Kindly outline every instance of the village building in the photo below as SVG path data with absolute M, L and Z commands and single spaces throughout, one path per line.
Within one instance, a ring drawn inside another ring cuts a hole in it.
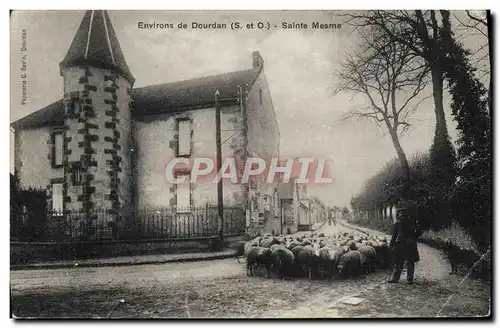
M 306 185 L 297 183 L 297 177 L 292 177 L 289 181 L 280 183 L 278 187 L 278 191 L 280 199 L 281 211 L 281 219 L 282 229 L 279 230 L 286 234 L 294 233 L 298 231 L 303 231 L 310 230 L 315 224 L 325 222 L 328 216 L 328 212 L 326 207 L 320 199 L 308 195 Z
M 48 210 L 60 213 L 75 211 L 91 214 L 97 209 L 104 209 L 111 221 L 119 218 L 123 229 L 132 220 L 139 220 L 134 213 L 146 208 L 165 209 L 188 213 L 194 208 L 217 203 L 217 183 L 203 183 L 176 185 L 166 180 L 166 166 L 174 158 L 216 157 L 216 91 L 221 112 L 221 124 L 222 158 L 234 157 L 239 164 L 249 157 L 260 157 L 266 159 L 279 156 L 279 130 L 267 81 L 264 72 L 264 61 L 258 51 L 252 52 L 250 69 L 192 79 L 136 88 L 134 76 L 127 64 L 107 11 L 90 11 L 86 12 L 66 55 L 60 63 L 60 73 L 65 82 L 61 99 L 12 123 L 15 134 L 15 170 L 21 188 L 42 188 L 47 190 Z M 243 222 L 271 219 L 279 216 L 276 186 L 261 180 L 240 184 L 224 183 L 223 194 L 224 206 L 235 206 L 242 209 Z M 176 170 L 175 175 L 190 175 L 188 170 Z

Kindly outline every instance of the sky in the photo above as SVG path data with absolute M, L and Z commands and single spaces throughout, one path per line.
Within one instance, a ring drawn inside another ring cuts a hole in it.
M 309 188 L 309 194 L 318 197 L 328 205 L 348 206 L 351 198 L 361 190 L 363 183 L 397 155 L 387 132 L 370 122 L 342 119 L 343 115 L 358 103 L 352 101 L 352 94 L 337 94 L 333 92 L 337 84 L 335 73 L 346 53 L 356 50 L 358 41 L 355 33 L 347 26 L 332 30 L 292 30 L 279 28 L 282 22 L 310 23 L 314 21 L 326 23 L 342 23 L 337 11 L 320 11 L 108 11 L 129 68 L 136 79 L 135 87 L 163 83 L 251 68 L 251 51 L 259 50 L 264 60 L 264 70 L 269 86 L 280 131 L 280 156 L 316 156 L 331 159 L 333 184 Z M 62 98 L 63 84 L 58 65 L 66 53 L 85 11 L 63 11 L 14 11 L 11 16 L 11 122 L 16 120 Z M 407 133 L 400 140 L 407 155 L 429 150 L 434 133 L 435 119 L 431 100 L 421 104 Z M 270 30 L 259 29 L 221 30 L 139 29 L 138 22 L 173 23 L 176 27 L 180 22 L 225 23 L 229 26 L 233 22 L 247 23 L 270 22 Z M 28 54 L 27 71 L 28 103 L 21 106 L 21 54 Z M 450 135 L 454 141 L 457 135 L 456 124 L 452 119 L 449 107 L 449 97 L 445 95 L 447 122 Z M 470 33 L 464 40 L 466 47 L 477 48 L 478 38 Z M 26 28 L 27 52 L 21 52 L 21 30 Z M 11 137 L 11 172 L 13 163 L 13 150 Z

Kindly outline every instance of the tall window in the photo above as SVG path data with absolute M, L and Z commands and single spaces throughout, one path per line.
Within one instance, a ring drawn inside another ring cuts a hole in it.
M 81 166 L 76 164 L 72 166 L 72 181 L 73 185 L 80 185 L 82 184 L 83 174 L 83 170 Z
M 191 124 L 190 120 L 187 119 L 177 120 L 178 128 L 178 151 L 177 155 L 180 156 L 190 156 L 191 150 Z
M 79 99 L 72 99 L 70 103 L 68 105 L 68 113 L 71 117 L 72 116 L 81 112 L 81 107 Z
M 56 168 L 62 167 L 63 163 L 63 143 L 64 133 L 62 132 L 55 132 L 53 135 L 53 148 L 52 161 L 52 165 L 55 169 Z
M 52 184 L 52 210 L 56 212 L 61 213 L 63 210 L 63 184 L 61 183 L 56 183 Z
M 189 175 L 186 180 L 186 183 L 179 184 L 175 185 L 177 186 L 176 200 L 177 198 L 177 212 L 190 212 L 191 210 L 191 194 L 190 196 L 191 191 L 191 187 L 189 181 Z
M 263 102 L 262 95 L 262 89 L 259 89 L 259 103 L 261 106 Z

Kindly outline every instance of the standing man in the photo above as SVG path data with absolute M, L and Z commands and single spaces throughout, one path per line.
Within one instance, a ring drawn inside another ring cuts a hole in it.
M 410 208 L 409 204 L 399 204 L 396 215 L 396 221 L 390 243 L 390 247 L 393 255 L 393 271 L 388 283 L 398 283 L 402 272 L 404 263 L 406 262 L 407 274 L 407 280 L 408 284 L 413 284 L 415 263 L 420 261 L 420 259 L 417 247 L 418 230 L 416 222 L 412 215 L 408 212 Z

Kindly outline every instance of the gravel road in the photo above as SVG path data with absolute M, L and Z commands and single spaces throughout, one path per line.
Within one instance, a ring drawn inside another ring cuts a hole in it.
M 439 251 L 424 245 L 418 245 L 422 261 L 416 266 L 416 283 L 410 287 L 403 280 L 398 284 L 386 284 L 389 272 L 379 272 L 354 279 L 331 281 L 322 281 L 303 279 L 268 279 L 259 276 L 247 277 L 244 263 L 239 263 L 234 259 L 121 267 L 81 268 L 41 270 L 11 271 L 11 300 L 13 314 L 18 317 L 124 318 L 207 317 L 246 318 L 309 318 L 396 317 L 434 317 L 448 300 L 440 315 L 467 316 L 483 316 L 489 314 L 490 284 L 477 280 L 467 280 L 461 285 L 461 277 L 450 276 L 448 263 Z M 333 226 L 326 224 L 320 230 L 326 234 L 352 230 L 341 225 Z M 357 305 L 345 305 L 342 300 L 352 296 L 362 298 L 363 302 Z

